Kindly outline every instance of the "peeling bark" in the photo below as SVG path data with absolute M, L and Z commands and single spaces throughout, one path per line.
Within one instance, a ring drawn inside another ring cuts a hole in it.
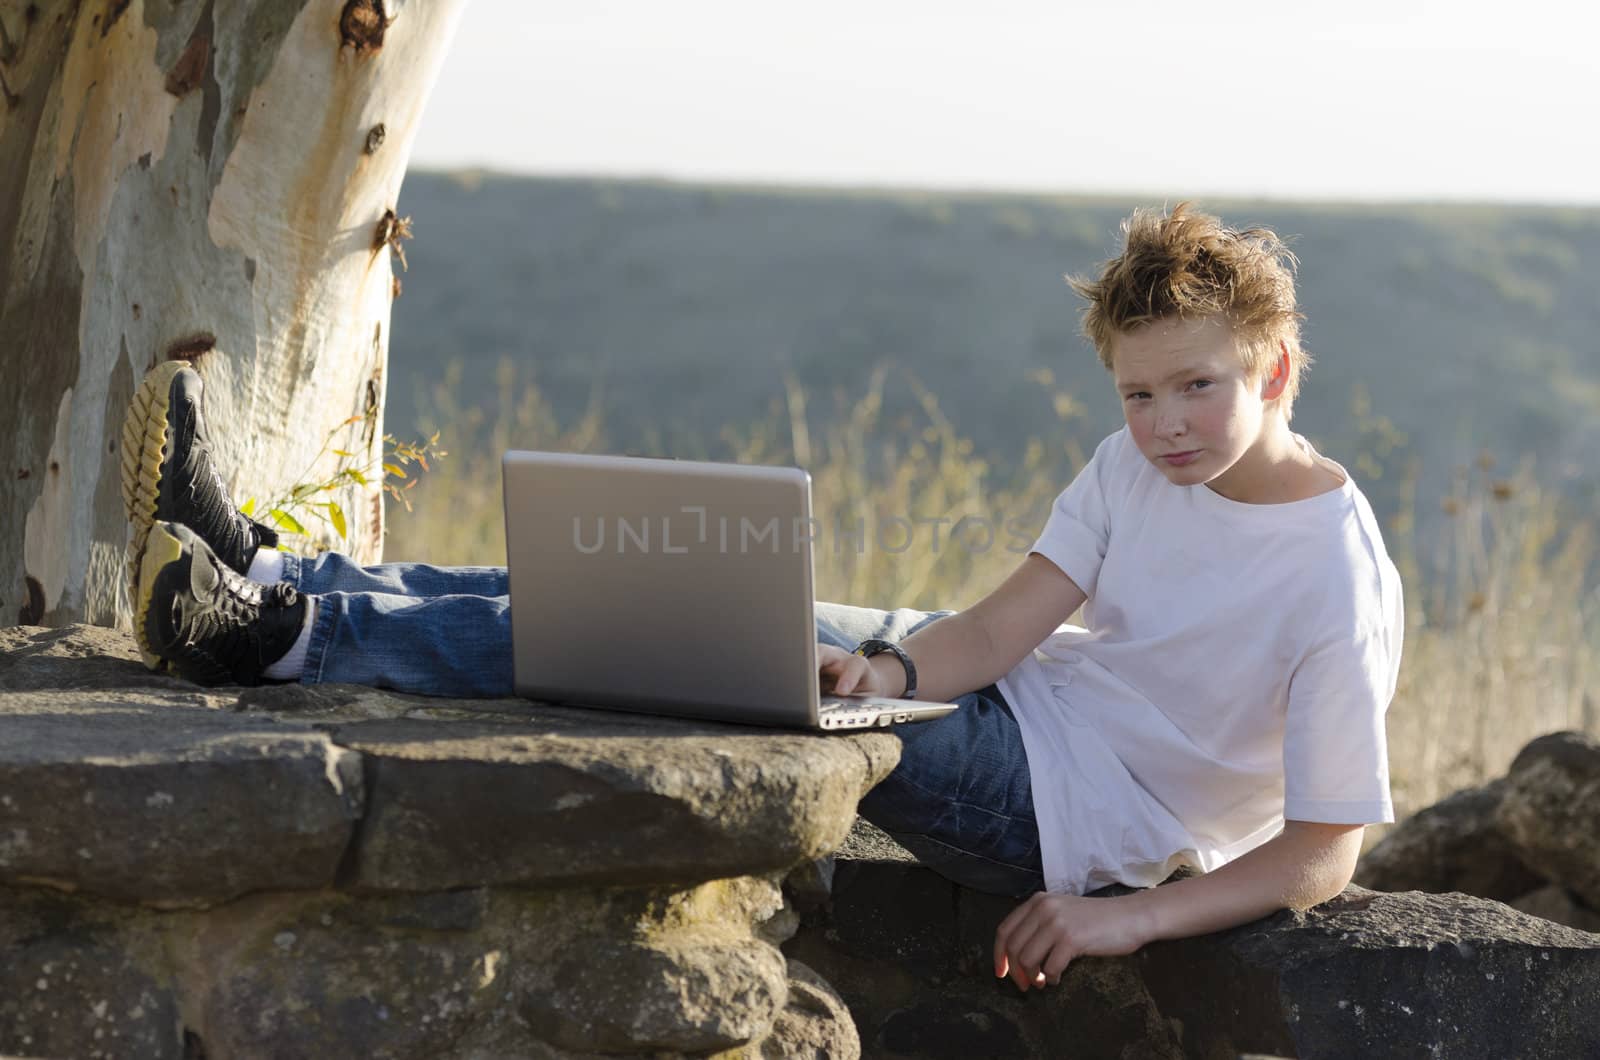
M 201 85 L 208 68 L 210 53 L 210 28 L 202 23 L 196 30 L 178 61 L 167 75 L 165 87 L 170 94 L 181 98 Z
M 403 241 L 413 238 L 411 217 L 399 218 L 392 209 L 388 209 L 380 220 L 374 235 L 372 250 L 381 251 L 386 245 L 398 260 L 403 271 L 408 270 L 404 249 Z
M 16 622 L 128 624 L 121 561 L 127 535 L 117 485 L 116 441 L 125 404 L 145 371 L 168 357 L 193 360 L 204 378 L 219 462 L 236 497 L 266 498 L 299 481 L 334 425 L 359 415 L 334 446 L 380 459 L 389 309 L 397 287 L 391 260 L 405 231 L 393 212 L 420 114 L 466 0 L 0 0 L 0 423 L 0 538 L 0 626 Z M 375 481 L 336 498 L 348 514 L 350 538 L 340 542 L 328 528 L 322 540 L 369 562 L 381 559 L 382 497 Z M 387 238 L 374 250 L 374 233 L 385 223 Z

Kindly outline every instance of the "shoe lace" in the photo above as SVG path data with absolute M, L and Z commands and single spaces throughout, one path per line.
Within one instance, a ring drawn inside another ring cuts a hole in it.
M 257 543 L 250 538 L 251 529 L 255 524 L 233 507 L 229 493 L 205 446 L 195 445 L 195 466 L 189 480 L 188 491 L 199 510 L 198 521 L 204 524 L 197 528 L 219 554 L 231 557 L 241 557 Z
M 262 666 L 262 612 L 264 607 L 292 606 L 298 597 L 296 590 L 286 583 L 270 586 L 262 586 L 239 575 L 222 563 L 213 563 L 220 582 L 208 605 L 192 615 L 192 622 L 184 632 L 186 646 L 195 657 L 206 662 L 223 674 L 232 674 L 243 669 L 255 674 Z

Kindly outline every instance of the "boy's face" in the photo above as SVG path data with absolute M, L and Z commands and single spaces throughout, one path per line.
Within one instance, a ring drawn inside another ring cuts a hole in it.
M 1144 456 L 1174 484 L 1190 486 L 1225 478 L 1261 437 L 1267 407 L 1261 379 L 1246 372 L 1231 325 L 1222 317 L 1191 319 L 1169 317 L 1118 335 L 1113 347 L 1113 374 L 1131 436 Z

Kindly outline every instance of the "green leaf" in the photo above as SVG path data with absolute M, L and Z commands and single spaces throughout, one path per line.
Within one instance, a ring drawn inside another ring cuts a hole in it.
M 364 486 L 368 485 L 368 481 L 365 475 L 354 467 L 344 470 L 344 474 L 355 480 L 355 481 Z
M 293 516 L 281 509 L 275 508 L 268 513 L 280 528 L 295 534 L 306 535 L 307 531 Z
M 332 449 L 331 452 L 336 455 L 341 457 L 350 458 L 356 456 L 352 452 L 340 449 Z
M 327 509 L 335 529 L 342 539 L 348 539 L 346 518 L 338 503 L 328 502 Z
M 384 471 L 389 475 L 401 478 L 406 477 L 406 472 L 402 468 L 395 464 L 387 462 L 383 464 Z
M 249 497 L 240 508 L 241 513 L 248 517 L 252 516 L 254 512 L 256 503 L 255 497 Z

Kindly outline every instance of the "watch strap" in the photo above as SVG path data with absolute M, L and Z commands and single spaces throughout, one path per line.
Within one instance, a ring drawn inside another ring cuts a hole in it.
M 869 639 L 860 643 L 853 653 L 868 658 L 887 652 L 893 653 L 903 665 L 906 675 L 906 689 L 898 698 L 914 699 L 917 688 L 917 676 L 915 666 L 907 653 L 896 644 L 880 639 Z

